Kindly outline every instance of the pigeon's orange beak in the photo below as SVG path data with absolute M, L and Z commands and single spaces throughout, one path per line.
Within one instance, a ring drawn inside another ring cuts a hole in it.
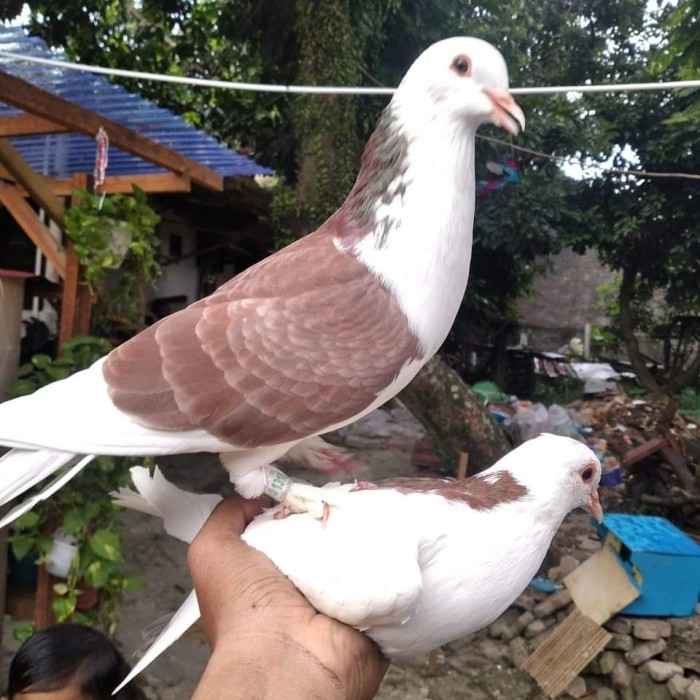
M 516 135 L 525 128 L 525 118 L 524 114 L 513 98 L 508 92 L 494 89 L 483 89 L 486 95 L 493 104 L 492 121 L 494 124 L 503 128 L 512 134 Z
M 596 488 L 591 492 L 586 509 L 597 521 L 599 523 L 603 523 L 603 511 L 600 503 L 598 490 Z

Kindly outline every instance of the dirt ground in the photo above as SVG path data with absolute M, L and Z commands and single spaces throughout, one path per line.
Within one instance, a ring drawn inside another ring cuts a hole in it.
M 504 699 L 533 700 L 543 697 L 528 675 L 512 667 L 508 645 L 481 632 L 448 645 L 439 651 L 436 667 L 430 671 L 427 658 L 392 664 L 377 696 L 381 700 L 455 699 L 474 700 Z M 130 596 L 121 610 L 117 642 L 129 661 L 143 643 L 143 632 L 150 624 L 175 611 L 191 588 L 186 566 L 186 545 L 166 535 L 159 522 L 149 516 L 129 512 L 124 514 L 125 527 L 125 549 L 130 567 L 144 577 L 145 591 Z M 362 477 L 381 478 L 415 472 L 410 460 L 414 442 L 423 436 L 422 429 L 407 411 L 397 404 L 389 410 L 380 410 L 334 436 L 333 440 L 344 445 L 371 468 L 371 473 Z M 195 632 L 178 642 L 140 677 L 140 683 L 151 700 L 183 700 L 190 698 L 208 658 L 208 650 L 201 634 Z M 190 490 L 226 492 L 230 487 L 216 459 L 201 456 L 171 458 L 161 465 L 169 479 Z M 554 550 L 576 553 L 577 542 L 591 529 L 584 513 L 572 513 L 563 525 L 554 543 Z M 5 626 L 5 650 L 7 660 L 17 647 L 11 640 L 9 619 Z M 325 477 L 302 470 L 288 469 L 289 473 L 318 482 Z

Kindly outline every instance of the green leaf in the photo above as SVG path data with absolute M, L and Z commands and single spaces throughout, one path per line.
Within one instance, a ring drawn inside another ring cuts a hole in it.
M 124 590 L 137 592 L 143 590 L 144 586 L 143 579 L 137 574 L 131 573 L 127 573 L 123 575 L 122 584 Z
M 30 535 L 14 535 L 11 539 L 11 546 L 12 552 L 17 561 L 21 561 L 32 551 L 34 544 L 34 538 Z
M 14 640 L 21 644 L 31 637 L 36 631 L 36 625 L 32 622 L 22 622 L 14 628 L 12 633 Z
M 84 515 L 84 513 L 76 508 L 69 509 L 64 516 L 61 526 L 61 530 L 67 535 L 73 535 L 82 529 L 86 524 L 87 520 Z
M 93 562 L 85 569 L 85 580 L 87 584 L 95 588 L 102 588 L 107 584 L 110 575 L 114 570 L 114 566 L 102 560 L 98 560 Z
M 39 514 L 34 511 L 29 511 L 18 518 L 15 522 L 15 527 L 19 529 L 26 529 L 35 528 L 39 522 L 40 518 Z
M 90 547 L 94 553 L 106 560 L 115 562 L 119 562 L 123 561 L 123 557 L 121 547 L 121 540 L 119 536 L 106 529 L 100 529 L 90 538 L 89 543 Z
M 69 587 L 64 582 L 61 582 L 54 584 L 53 589 L 56 594 L 60 596 L 65 596 L 69 591 Z
M 69 595 L 52 600 L 52 609 L 58 623 L 66 622 L 71 616 L 75 610 L 77 599 L 76 595 Z

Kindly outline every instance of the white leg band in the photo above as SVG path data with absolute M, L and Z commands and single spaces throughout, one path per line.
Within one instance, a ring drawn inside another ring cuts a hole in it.
M 268 467 L 269 479 L 263 492 L 276 500 L 281 502 L 285 496 L 291 484 L 291 480 L 281 471 L 274 467 Z

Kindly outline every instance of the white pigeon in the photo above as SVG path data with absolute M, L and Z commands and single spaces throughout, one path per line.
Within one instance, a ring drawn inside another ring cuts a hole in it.
M 597 490 L 601 474 L 601 463 L 587 446 L 570 438 L 546 434 L 522 444 L 488 470 L 461 481 L 425 478 L 399 478 L 373 484 L 326 485 L 322 490 L 331 510 L 325 522 L 306 512 L 279 519 L 280 505 L 261 514 L 246 528 L 242 539 L 267 555 L 319 611 L 362 630 L 373 639 L 388 658 L 399 659 L 417 656 L 487 626 L 509 607 L 535 575 L 563 518 L 574 508 L 586 508 L 599 522 L 603 518 Z M 117 504 L 161 516 L 169 534 L 191 542 L 220 498 L 215 496 L 188 494 L 168 483 L 157 470 L 152 478 L 145 468 L 135 468 L 131 471 L 138 494 L 126 488 L 116 495 Z M 125 682 L 135 676 L 187 630 L 200 616 L 196 597 L 192 593 Z
M 364 153 L 356 183 L 340 208 L 316 231 L 239 274 L 208 297 L 154 324 L 84 371 L 0 406 L 0 443 L 13 448 L 0 463 L 0 504 L 8 501 L 67 464 L 72 477 L 96 455 L 158 455 L 206 451 L 218 453 L 238 491 L 247 498 L 266 492 L 301 510 L 318 497 L 299 498 L 269 465 L 304 440 L 354 422 L 398 393 L 439 348 L 450 329 L 465 292 L 470 262 L 475 193 L 474 148 L 476 127 L 490 121 L 516 135 L 524 125 L 524 115 L 509 94 L 507 69 L 502 55 L 490 44 L 475 38 L 456 37 L 433 44 L 413 63 L 381 117 Z M 4 522 L 27 509 L 17 508 Z M 53 483 L 42 497 L 58 488 Z

